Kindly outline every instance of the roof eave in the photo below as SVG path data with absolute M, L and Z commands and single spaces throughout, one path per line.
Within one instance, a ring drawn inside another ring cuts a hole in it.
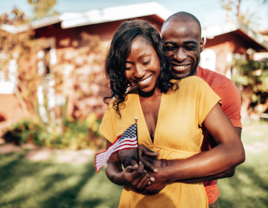
M 202 30 L 203 36 L 209 39 L 213 39 L 214 37 L 239 30 L 245 34 L 247 36 L 252 39 L 252 41 L 256 42 L 257 43 L 265 49 L 268 50 L 268 43 L 261 34 L 259 34 L 255 32 L 247 26 L 242 23 L 237 21 L 238 22 L 229 22 L 222 25 L 219 25 L 211 26 Z
M 102 9 L 91 10 L 83 13 L 67 13 L 60 16 L 62 22 L 61 24 L 62 28 L 69 28 L 81 26 L 88 25 L 96 24 L 106 22 L 117 21 L 121 20 L 141 17 L 146 16 L 155 15 L 164 21 L 173 13 L 168 10 L 157 2 L 148 2 L 150 3 L 145 3 L 130 5 L 123 6 L 113 7 Z

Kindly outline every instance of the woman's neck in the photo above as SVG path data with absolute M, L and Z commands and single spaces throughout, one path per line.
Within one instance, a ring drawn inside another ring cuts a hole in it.
M 142 90 L 138 89 L 139 95 L 141 98 L 145 98 L 145 99 L 149 98 L 153 98 L 152 99 L 162 93 L 160 91 L 156 86 L 154 89 L 149 92 L 143 92 Z

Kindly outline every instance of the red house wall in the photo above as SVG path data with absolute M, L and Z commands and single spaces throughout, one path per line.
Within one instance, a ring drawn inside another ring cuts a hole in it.
M 246 40 L 234 32 L 230 33 L 229 33 L 217 36 L 212 39 L 207 39 L 206 43 L 205 48 L 212 49 L 216 54 L 216 66 L 215 70 L 220 73 L 224 75 L 225 75 L 228 67 L 227 57 L 227 53 L 233 53 L 246 54 L 246 49 L 250 47 L 249 42 L 250 41 Z

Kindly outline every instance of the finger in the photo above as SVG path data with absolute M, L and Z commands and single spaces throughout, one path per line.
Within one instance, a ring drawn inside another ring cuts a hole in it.
M 144 170 L 141 175 L 138 171 L 133 172 L 132 177 L 133 178 L 132 181 L 132 185 L 136 190 L 139 183 L 147 174 L 148 173 Z M 148 176 L 147 177 L 148 179 Z
M 159 153 L 151 151 L 152 150 L 147 150 L 142 153 L 147 156 L 155 157 L 159 155 Z
M 123 170 L 129 173 L 131 173 L 138 169 L 138 165 L 133 165 L 135 166 L 128 166 Z
M 149 175 L 148 174 L 144 175 L 144 176 L 139 182 L 137 185 L 137 190 L 139 190 L 139 191 L 143 189 L 144 187 L 148 185 L 149 179 Z
M 141 162 L 139 162 L 139 166 L 137 170 L 139 173 L 143 173 L 144 168 L 144 164 Z
M 147 186 L 151 184 L 150 179 L 148 177 L 147 180 L 146 179 L 141 187 L 141 191 L 142 190 Z
M 138 165 L 137 160 L 136 159 L 132 159 L 130 162 L 132 166 L 133 165 L 134 167 L 134 165 Z
M 154 182 L 155 180 L 156 179 L 149 174 L 149 176 L 150 182 Z
M 139 168 L 138 164 L 134 164 L 136 165 L 132 166 L 132 172 L 138 169 Z
M 145 169 L 149 170 L 155 173 L 159 172 L 158 171 L 153 165 L 144 159 L 145 158 L 140 157 L 140 159 L 144 165 Z

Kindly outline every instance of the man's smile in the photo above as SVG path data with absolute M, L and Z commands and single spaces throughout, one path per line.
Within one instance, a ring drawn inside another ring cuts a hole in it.
M 188 69 L 189 66 L 190 68 L 191 64 L 178 65 L 172 64 L 172 68 L 173 67 L 175 71 L 184 71 Z

